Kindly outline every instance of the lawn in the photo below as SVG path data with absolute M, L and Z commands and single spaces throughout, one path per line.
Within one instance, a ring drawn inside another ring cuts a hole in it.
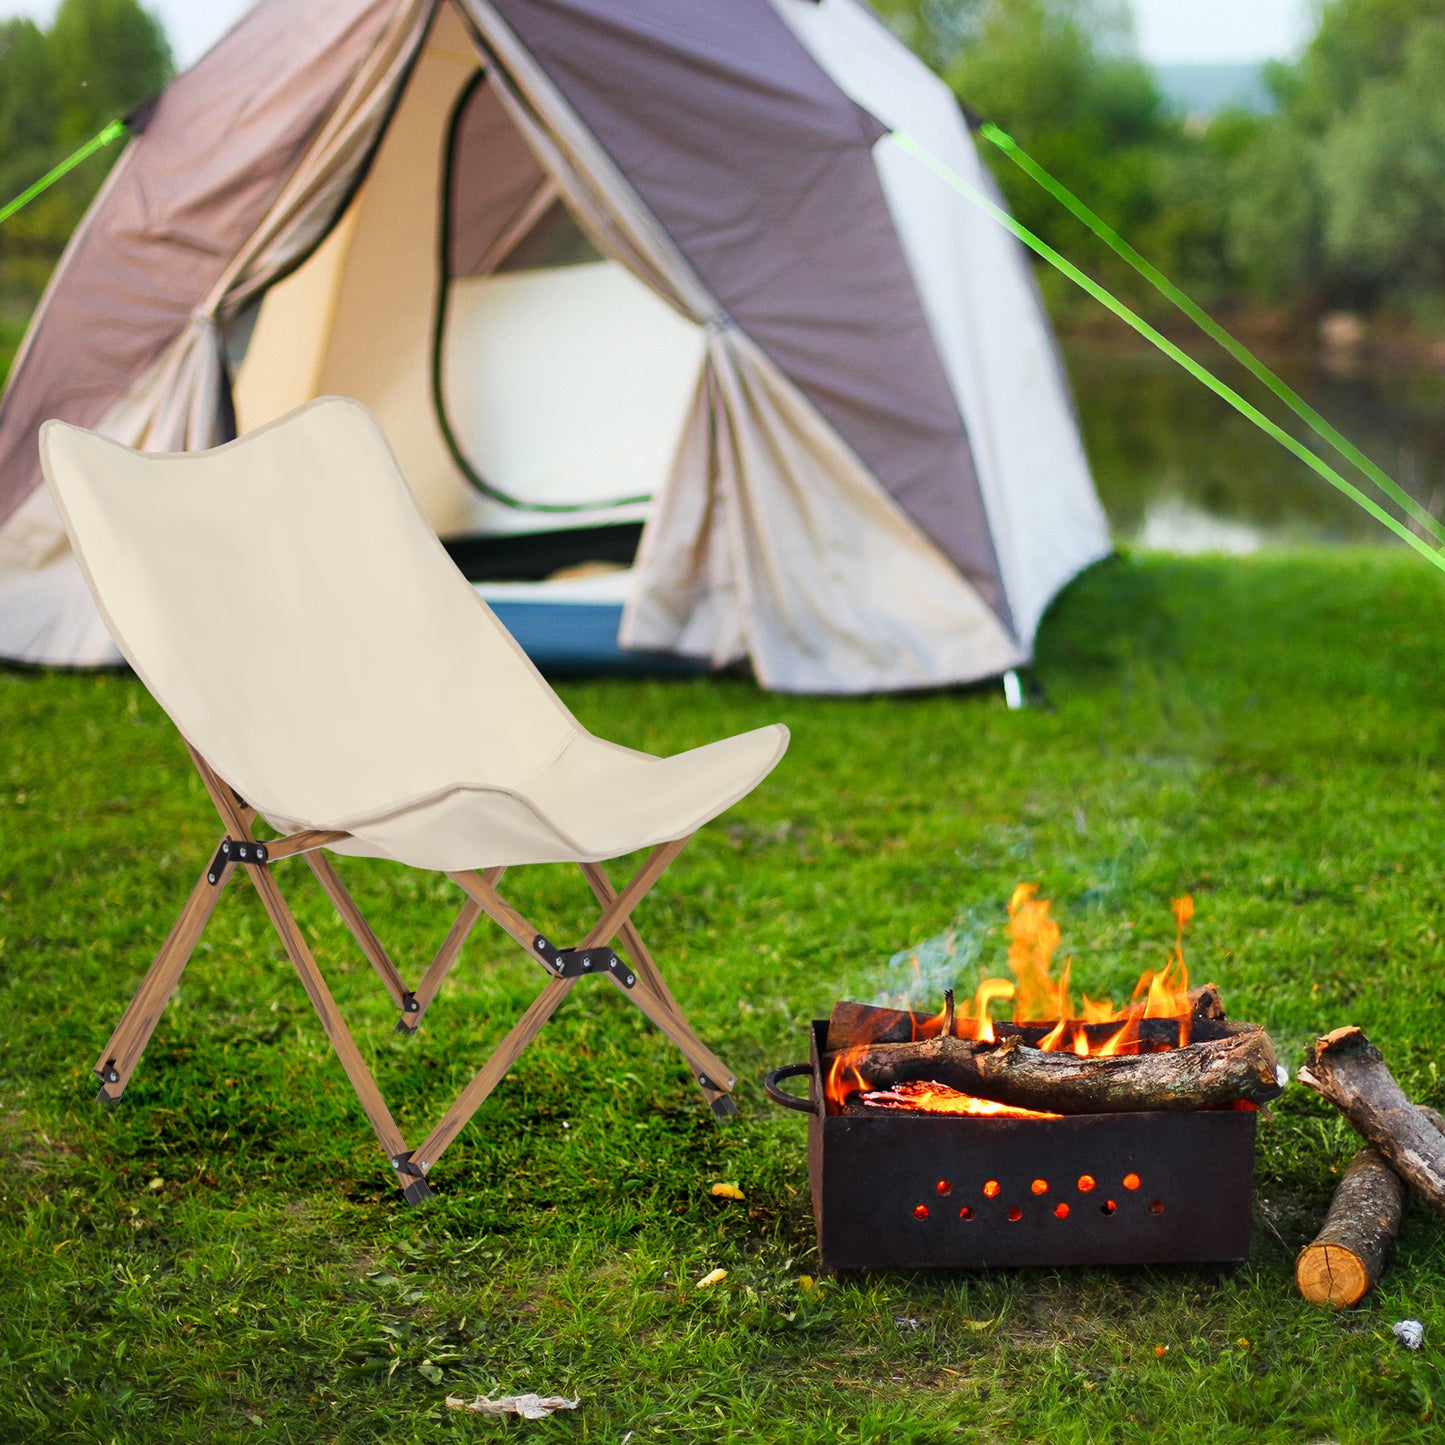
M 739 1074 L 742 1116 L 720 1127 L 704 1112 L 676 1053 L 608 986 L 584 981 L 436 1169 L 437 1202 L 419 1210 L 399 1203 L 367 1126 L 251 890 L 232 886 L 119 1107 L 97 1108 L 90 1068 L 220 831 L 168 723 L 131 676 L 0 672 L 0 981 L 12 1012 L 0 1043 L 0 1439 L 61 1442 L 560 1440 L 706 1442 L 1437 1441 L 1445 1408 L 1445 1225 L 1412 1205 L 1394 1269 L 1361 1307 L 1334 1316 L 1295 1296 L 1292 1260 L 1313 1233 L 1355 1139 L 1323 1103 L 1294 1084 L 1261 1121 L 1252 1258 L 1233 1274 L 1200 1267 L 884 1274 L 844 1283 L 822 1278 L 814 1250 L 801 1118 L 770 1107 L 759 1084 L 765 1069 L 806 1056 L 805 1026 L 841 996 L 870 998 L 908 983 L 889 956 L 957 921 L 990 971 L 1003 972 L 1005 899 L 1019 880 L 1037 881 L 1054 903 L 1077 986 L 1118 997 L 1173 944 L 1170 899 L 1188 890 L 1198 905 L 1187 946 L 1196 981 L 1217 980 L 1232 1016 L 1264 1022 L 1292 1070 L 1317 1032 L 1357 1022 L 1382 1046 L 1408 1092 L 1438 1107 L 1445 923 L 1440 864 L 1445 583 L 1414 556 L 1382 550 L 1279 553 L 1244 559 L 1115 558 L 1076 582 L 1045 621 L 1029 710 L 1010 714 L 995 689 L 854 700 L 769 697 L 742 680 L 565 681 L 560 690 L 585 723 L 624 743 L 666 753 L 776 718 L 793 728 L 792 750 L 768 783 L 697 837 L 638 915 L 695 1026 Z M 302 864 L 276 867 L 404 1130 L 431 1119 L 533 995 L 542 977 L 507 938 L 480 927 L 415 1040 L 393 1034 L 394 1010 Z M 340 860 L 345 879 L 411 980 L 432 956 L 461 897 L 448 883 L 386 865 Z M 536 870 L 513 887 L 518 906 L 565 935 L 587 911 L 576 872 Z M 580 1408 L 532 1424 L 450 1412 L 444 1397 L 529 1391 L 579 1397 Z M 1408 1353 L 1389 1333 L 1406 1316 L 1425 1322 L 1425 1347 Z M 711 1196 L 720 1181 L 738 1183 L 741 1202 Z

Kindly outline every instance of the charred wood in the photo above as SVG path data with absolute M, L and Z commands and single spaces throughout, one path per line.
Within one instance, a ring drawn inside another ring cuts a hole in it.
M 1298 1078 L 1337 1107 L 1366 1141 L 1375 1146 L 1394 1170 L 1436 1211 L 1445 1215 L 1445 1136 L 1436 1124 L 1437 1114 L 1412 1104 L 1395 1081 L 1380 1052 L 1357 1026 L 1334 1030 L 1311 1045 Z
M 835 1005 L 830 1018 L 826 1045 L 828 1051 L 873 1044 L 907 1042 L 917 1039 L 923 1028 L 940 1016 L 872 1006 L 850 1001 L 840 1001 Z M 1193 1023 L 1222 1022 L 1226 1017 L 1218 986 L 1211 983 L 1189 991 L 1190 1017 Z M 1029 1025 L 995 1023 L 995 1031 L 1000 1038 L 1016 1034 L 1025 1036 L 1027 1041 L 1035 1041 L 1052 1027 L 1052 1022 Z M 946 993 L 940 1033 L 955 1036 L 968 1030 L 971 1021 L 955 1017 L 951 990 Z M 1171 1020 L 1142 1020 L 1143 1025 L 1156 1026 L 1160 1042 L 1177 1043 L 1177 1029 Z M 1102 1031 L 1105 1035 L 1117 1025 L 1087 1025 L 1090 1031 Z
M 1282 1092 L 1274 1049 L 1265 1031 L 1254 1025 L 1213 1024 L 1213 1036 L 1179 1048 L 1135 1054 L 1079 1057 L 1071 1052 L 1039 1050 L 1013 1035 L 993 1044 L 943 1037 L 907 1042 L 874 1044 L 848 1054 L 847 1071 L 856 1071 L 870 1089 L 886 1089 L 907 1081 L 931 1080 L 976 1096 L 1030 1109 L 1068 1114 L 1197 1109 L 1242 1100 L 1263 1104 Z

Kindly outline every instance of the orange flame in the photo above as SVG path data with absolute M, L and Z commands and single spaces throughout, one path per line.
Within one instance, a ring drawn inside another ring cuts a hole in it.
M 1008 933 L 1011 939 L 1008 962 L 1017 984 L 1015 996 L 1015 1017 L 1031 1020 L 1072 1017 L 1068 986 L 1071 961 L 1065 963 L 1061 978 L 1055 981 L 1050 972 L 1052 956 L 1061 936 L 1058 924 L 1049 915 L 1050 901 L 1036 898 L 1038 884 L 1024 883 L 1016 887 L 1010 899 Z
M 1055 977 L 1051 963 L 1062 934 L 1050 914 L 1050 901 L 1037 897 L 1037 883 L 1020 883 L 1008 903 L 1009 967 L 1014 979 L 983 978 L 973 998 L 952 1015 L 948 1007 L 932 1018 L 911 1017 L 913 1039 L 935 1037 L 950 1027 L 954 1037 L 992 1044 L 997 1038 L 989 1010 L 994 1002 L 1012 999 L 1014 1024 L 1048 1028 L 1033 1047 L 1105 1057 L 1171 1047 L 1142 1033 L 1140 1023 L 1148 1018 L 1177 1021 L 1179 1047 L 1191 1040 L 1191 1009 L 1182 937 L 1195 911 L 1191 896 L 1170 900 L 1177 927 L 1176 942 L 1162 969 L 1143 972 L 1128 1003 L 1116 1010 L 1111 1000 L 1082 997 L 1082 1018 L 1075 1016 L 1070 993 L 1071 958 Z M 1031 1113 L 973 1100 L 980 1108 L 919 1102 L 920 1097 L 946 1099 L 957 1094 L 941 1085 L 908 1084 L 868 1098 L 881 1106 L 942 1112 L 999 1113 L 1028 1117 Z M 869 1088 L 859 1068 L 867 1045 L 839 1051 L 829 1071 L 827 1097 L 839 1108 L 850 1093 Z

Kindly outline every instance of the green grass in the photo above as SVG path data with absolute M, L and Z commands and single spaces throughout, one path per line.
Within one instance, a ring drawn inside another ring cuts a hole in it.
M 1292 1067 L 1314 1034 L 1353 1021 L 1382 1045 L 1408 1092 L 1437 1106 L 1445 951 L 1440 864 L 1445 588 L 1412 557 L 1381 551 L 1271 555 L 1243 561 L 1136 558 L 1105 563 L 1068 591 L 1044 626 L 1034 678 L 1044 704 L 1011 715 L 993 690 L 858 700 L 770 697 L 739 681 L 568 682 L 561 690 L 585 723 L 622 742 L 665 753 L 775 718 L 792 725 L 793 748 L 771 780 L 693 842 L 639 916 L 695 1026 L 740 1075 L 741 1118 L 719 1128 L 701 1110 L 678 1057 L 609 987 L 581 985 L 437 1168 L 437 1204 L 415 1211 L 396 1202 L 371 1135 L 250 889 L 230 890 L 118 1109 L 96 1108 L 90 1068 L 219 831 L 170 726 L 132 677 L 0 673 L 0 987 L 9 1008 L 0 1061 L 0 1439 L 48 1442 L 556 1440 L 712 1441 L 1389 1442 L 1439 1439 L 1445 1335 L 1445 1227 L 1412 1206 L 1395 1268 L 1365 1305 L 1335 1317 L 1295 1296 L 1291 1262 L 1316 1225 L 1354 1138 L 1321 1102 L 1292 1085 L 1261 1126 L 1252 1259 L 1232 1276 L 1200 1268 L 887 1274 L 804 1287 L 817 1274 L 800 1117 L 770 1108 L 758 1083 L 764 1069 L 806 1056 L 805 1026 L 836 1000 L 894 986 L 887 956 L 967 915 L 986 928 L 985 961 L 1002 966 L 1004 899 L 1025 878 L 1053 898 L 1077 985 L 1118 995 L 1173 942 L 1169 898 L 1190 890 L 1199 907 L 1188 945 L 1196 979 L 1217 979 L 1233 1016 L 1264 1022 Z M 277 868 L 405 1131 L 431 1118 L 535 992 L 541 976 L 499 933 L 479 929 L 416 1040 L 391 1033 L 394 1011 L 300 863 Z M 342 860 L 345 879 L 410 978 L 438 946 L 460 897 L 450 885 L 400 868 Z M 445 1410 L 443 1397 L 505 1391 L 575 1394 L 582 1407 L 545 1422 L 505 1425 Z M 576 873 L 537 869 L 513 883 L 517 904 L 565 936 L 587 912 Z M 1425 1348 L 1409 1354 L 1388 1333 L 1406 1315 L 1426 1323 Z M 741 1184 L 742 1204 L 709 1197 L 723 1179 Z

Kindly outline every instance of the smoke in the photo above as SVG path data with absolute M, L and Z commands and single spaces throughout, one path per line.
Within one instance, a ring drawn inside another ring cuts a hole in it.
M 940 1007 L 945 990 L 952 989 L 961 997 L 971 997 L 980 978 L 979 963 L 989 936 L 997 929 L 997 919 L 991 922 L 970 911 L 959 916 L 947 930 L 890 956 L 880 975 L 875 974 L 876 990 L 870 1001 L 874 1006 L 932 1012 Z M 857 993 L 866 994 L 867 983 Z

